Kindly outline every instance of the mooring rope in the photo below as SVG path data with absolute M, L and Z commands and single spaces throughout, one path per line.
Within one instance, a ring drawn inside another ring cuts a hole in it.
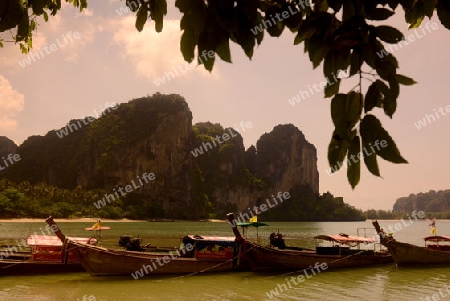
M 314 267 L 311 267 L 303 269 L 297 271 L 285 273 L 285 274 L 276 275 L 264 278 L 263 279 L 263 280 L 272 278 L 277 277 L 284 276 L 288 275 L 305 271 L 312 269 Z M 365 250 L 358 252 L 354 254 L 352 254 L 343 258 L 338 259 L 325 264 L 331 264 L 344 260 L 353 256 L 358 255 L 366 251 L 363 251 Z
M 216 265 L 205 269 L 200 271 L 195 272 L 185 275 L 173 278 L 168 279 L 170 280 L 174 280 L 179 279 L 186 277 L 195 275 L 199 273 L 202 273 L 215 268 L 222 265 L 234 260 L 241 256 L 250 250 L 254 248 L 254 246 L 252 246 L 252 247 L 246 250 L 241 254 L 239 254 L 232 258 L 226 261 L 220 263 Z
M 17 262 L 19 263 L 14 263 L 7 266 L 1 267 L 2 269 L 12 267 L 10 266 L 14 266 L 22 263 L 24 262 Z

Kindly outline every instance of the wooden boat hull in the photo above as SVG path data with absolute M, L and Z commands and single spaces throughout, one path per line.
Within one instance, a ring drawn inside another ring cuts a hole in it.
M 84 268 L 82 267 L 80 263 L 72 263 L 66 264 L 59 262 L 35 262 L 23 260 L 0 260 L 0 275 L 5 276 L 30 275 L 52 274 L 59 273 L 85 272 Z
M 326 263 L 328 268 L 326 269 L 350 268 L 367 266 L 381 264 L 388 264 L 393 262 L 392 256 L 386 253 L 375 253 L 375 255 L 326 255 L 318 254 L 314 251 L 302 251 L 282 250 L 261 246 L 250 242 L 246 242 L 246 257 L 253 272 L 276 271 L 296 271 L 309 268 L 322 263 Z
M 179 257 L 174 251 L 172 255 L 164 254 L 145 253 L 139 252 L 114 250 L 73 242 L 68 242 L 69 249 L 77 255 L 80 262 L 84 269 L 93 276 L 116 276 L 125 275 L 129 276 L 139 271 L 145 276 L 172 274 L 186 274 L 198 272 L 208 272 L 229 271 L 234 269 L 233 260 L 213 259 L 202 259 Z
M 450 251 L 443 251 L 431 249 L 426 247 L 422 247 L 414 245 L 407 243 L 400 242 L 393 240 L 389 240 L 385 244 L 393 258 L 395 263 L 399 266 L 429 265 L 450 265 Z
M 429 247 L 422 247 L 406 243 L 396 241 L 392 236 L 387 235 L 385 231 L 381 229 L 381 227 L 375 219 L 372 223 L 380 237 L 381 242 L 388 250 L 397 266 L 412 266 L 435 265 L 450 265 L 450 253 L 448 245 L 429 245 Z M 425 237 L 425 241 L 432 241 L 437 240 L 448 241 L 448 237 L 438 236 Z

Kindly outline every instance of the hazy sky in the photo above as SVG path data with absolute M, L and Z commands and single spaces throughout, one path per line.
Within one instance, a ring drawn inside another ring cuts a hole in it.
M 177 93 L 185 98 L 193 114 L 194 123 L 210 121 L 229 128 L 243 121 L 250 121 L 253 127 L 241 133 L 246 147 L 254 144 L 263 133 L 271 131 L 278 124 L 292 123 L 303 132 L 307 140 L 317 147 L 321 192 L 331 191 L 335 196 L 343 196 L 345 201 L 358 208 L 390 209 L 397 198 L 414 193 L 450 188 L 450 144 L 449 140 L 450 118 L 444 108 L 450 112 L 448 61 L 450 31 L 442 26 L 436 16 L 430 21 L 426 19 L 423 24 L 430 22 L 429 30 L 408 31 L 401 14 L 393 24 L 407 35 L 415 34 L 415 40 L 392 53 L 399 59 L 400 73 L 414 78 L 419 83 L 413 86 L 401 86 L 398 108 L 392 121 L 377 109 L 376 114 L 396 142 L 403 156 L 408 160 L 409 164 L 395 165 L 378 158 L 382 178 L 373 177 L 363 165 L 361 182 L 353 191 L 348 183 L 345 170 L 328 176 L 327 150 L 333 127 L 330 115 L 330 99 L 324 99 L 322 92 L 314 92 L 297 104 L 291 105 L 288 100 L 324 80 L 321 66 L 314 71 L 302 45 L 293 46 L 294 35 L 286 30 L 280 38 L 272 38 L 267 35 L 250 62 L 239 46 L 231 45 L 233 65 L 217 60 L 212 73 L 205 71 L 203 67 L 192 64 L 186 68 L 179 49 L 180 32 L 178 11 L 169 0 L 169 13 L 165 20 L 163 33 L 155 34 L 153 22 L 147 23 L 143 32 L 139 34 L 134 27 L 135 17 L 132 11 L 121 15 L 117 12 L 125 1 L 90 1 L 87 11 L 81 13 L 68 5 L 47 23 L 40 19 L 37 35 L 34 39 L 34 59 L 21 53 L 18 47 L 8 42 L 0 52 L 0 133 L 20 144 L 30 135 L 45 135 L 49 130 L 62 128 L 71 119 L 92 115 L 109 103 L 121 103 L 157 92 L 168 94 Z M 187 71 L 159 86 L 153 81 L 180 66 Z M 419 130 L 415 124 L 427 115 L 440 116 L 434 122 L 430 116 Z M 341 84 L 341 92 L 347 93 L 354 83 Z M 29 66 L 24 60 L 29 59 Z

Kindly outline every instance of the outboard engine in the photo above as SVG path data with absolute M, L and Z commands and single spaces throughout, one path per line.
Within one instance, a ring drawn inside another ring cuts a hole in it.
M 126 235 L 124 236 L 120 236 L 118 240 L 118 245 L 124 247 L 124 249 L 126 245 L 130 242 L 131 238 L 130 236 Z
M 118 241 L 118 244 L 126 249 L 126 250 L 131 251 L 144 251 L 144 248 L 141 247 L 141 243 L 142 239 L 140 238 L 130 238 L 132 237 L 125 235 L 127 236 L 121 236 Z
M 286 246 L 285 245 L 284 239 L 282 237 L 284 236 L 280 233 L 271 233 L 269 239 L 270 237 L 270 243 L 271 245 L 280 249 L 285 249 Z

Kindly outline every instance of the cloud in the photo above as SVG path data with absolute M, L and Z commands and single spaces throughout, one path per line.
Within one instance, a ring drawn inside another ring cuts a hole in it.
M 33 34 L 33 47 L 28 54 L 22 54 L 18 46 L 12 43 L 5 43 L 4 48 L 0 49 L 2 53 L 0 57 L 0 67 L 8 67 L 4 70 L 11 75 L 19 72 L 23 69 L 19 63 L 25 60 L 30 59 L 32 54 L 39 54 L 42 61 L 50 55 L 60 57 L 67 62 L 77 62 L 85 49 L 95 41 L 96 34 L 103 30 L 102 26 L 97 25 L 103 23 L 103 18 L 94 16 L 92 11 L 80 14 L 75 18 L 71 17 L 70 12 L 63 15 L 63 13 L 51 17 L 47 23 L 41 20 L 38 31 Z M 47 51 L 43 48 L 50 48 L 51 45 L 56 45 L 57 51 Z M 79 38 L 73 38 L 73 35 L 78 32 Z
M 18 124 L 15 119 L 15 115 L 20 112 L 24 109 L 24 95 L 13 89 L 9 81 L 4 77 L 0 75 L 0 131 L 10 130 L 14 130 Z
M 110 27 L 119 29 L 114 33 L 114 42 L 125 48 L 122 57 L 131 61 L 136 69 L 137 73 L 147 78 L 152 82 L 157 78 L 182 66 L 186 66 L 187 62 L 184 59 L 179 48 L 181 36 L 180 24 L 180 20 L 164 20 L 164 28 L 161 33 L 157 33 L 154 28 L 154 22 L 149 20 L 145 26 L 143 31 L 139 33 L 135 27 L 136 16 L 127 16 L 117 21 L 113 21 Z M 205 70 L 203 66 L 197 66 L 197 63 L 191 63 L 189 71 L 184 73 L 180 73 L 180 77 L 192 78 L 197 75 L 218 79 L 218 71 L 216 70 L 211 74 Z M 189 73 L 188 77 L 183 76 Z

